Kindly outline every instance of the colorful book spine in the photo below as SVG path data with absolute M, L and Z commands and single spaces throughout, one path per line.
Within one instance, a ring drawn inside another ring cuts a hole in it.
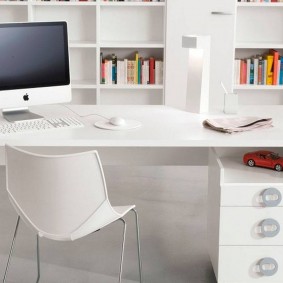
M 246 68 L 247 78 L 246 83 L 249 84 L 250 84 L 250 74 L 251 60 L 249 57 L 246 61 L 247 63 L 247 70 Z
M 149 84 L 155 84 L 155 59 L 152 57 L 150 57 L 149 60 Z
M 103 52 L 101 52 L 100 57 L 100 83 L 103 84 L 120 84 L 118 85 L 125 84 L 163 84 L 163 63 L 161 60 L 157 60 L 153 57 L 148 58 L 150 59 L 145 59 L 136 52 L 134 57 L 132 60 L 124 59 L 118 59 L 116 54 L 107 55 L 107 57 L 103 56 Z
M 278 83 L 278 64 L 279 56 L 279 52 L 273 49 L 271 49 L 269 53 L 272 55 L 273 55 L 273 59 L 272 74 L 273 72 L 272 77 L 272 83 L 273 85 L 277 85 Z
M 249 80 L 251 85 L 255 84 L 254 83 L 254 58 L 251 58 L 250 71 L 250 80 Z
M 280 62 L 281 60 L 280 69 L 279 84 L 282 85 L 283 85 L 283 57 L 281 57 Z
M 137 52 L 135 56 L 135 72 L 134 83 L 137 84 L 138 84 L 139 78 L 138 80 L 139 76 L 139 62 L 138 64 L 139 60 L 139 53 Z
M 240 65 L 240 84 L 246 84 L 247 80 L 247 65 L 245 61 L 243 60 L 241 60 Z
M 272 73 L 273 65 L 273 57 L 272 55 L 268 55 L 266 56 L 267 60 L 267 70 L 266 85 L 272 85 L 273 83 L 273 71 Z
M 117 84 L 117 56 L 114 54 L 112 54 L 112 84 Z
M 258 60 L 258 85 L 262 85 L 264 84 L 263 79 L 263 58 L 260 56 Z

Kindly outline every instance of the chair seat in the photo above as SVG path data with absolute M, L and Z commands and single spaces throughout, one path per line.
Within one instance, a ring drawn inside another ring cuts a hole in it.
M 119 219 L 128 213 L 131 209 L 135 208 L 135 205 L 123 206 L 117 206 L 112 207 L 109 201 L 105 201 L 93 215 L 82 225 L 75 231 L 71 234 L 71 236 L 70 240 L 75 240 L 85 236 L 98 230 L 102 228 Z
M 129 206 L 113 206 L 113 208 L 116 212 L 117 213 L 121 216 L 119 217 L 122 217 L 128 213 L 128 212 L 134 208 L 135 208 L 135 205 L 131 205 Z

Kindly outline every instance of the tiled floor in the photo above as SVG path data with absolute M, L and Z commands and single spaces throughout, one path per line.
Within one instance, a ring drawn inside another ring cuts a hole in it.
M 110 198 L 113 205 L 126 204 L 136 204 L 140 214 L 141 226 L 142 250 L 144 275 L 146 283 L 216 283 L 206 250 L 206 219 L 205 215 L 207 179 L 207 167 L 106 167 L 105 172 Z M 43 239 L 41 241 L 42 275 L 41 283 L 76 283 L 116 283 L 119 265 L 120 248 L 122 233 L 122 227 L 120 223 L 115 223 L 101 231 L 85 238 L 71 243 L 55 242 Z M 35 282 L 36 275 L 35 254 L 35 237 L 25 226 L 21 224 L 15 249 L 15 259 L 12 263 L 11 271 L 9 277 L 12 282 L 28 283 Z M 4 271 L 4 265 L 16 219 L 16 215 L 7 198 L 5 191 L 4 167 L 0 167 L 0 229 L 1 233 L 0 250 L 0 276 Z M 125 283 L 131 283 L 138 280 L 133 215 L 127 216 L 128 226 L 124 270 Z

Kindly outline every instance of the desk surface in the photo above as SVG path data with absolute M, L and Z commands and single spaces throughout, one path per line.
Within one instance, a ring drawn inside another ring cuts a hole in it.
M 164 106 L 90 106 L 68 105 L 74 112 L 61 105 L 51 105 L 47 106 L 31 107 L 31 111 L 42 115 L 45 117 L 54 117 L 73 116 L 78 118 L 85 123 L 85 128 L 55 130 L 31 134 L 18 134 L 4 137 L 0 137 L 0 146 L 9 143 L 20 146 L 87 146 L 120 147 L 247 147 L 251 146 L 260 147 L 283 147 L 283 106 L 245 107 L 239 114 L 242 116 L 255 116 L 272 117 L 274 120 L 274 128 L 258 130 L 230 135 L 216 132 L 203 128 L 202 122 L 205 118 L 212 117 L 217 118 L 225 114 L 206 115 L 194 114 Z M 134 119 L 142 122 L 143 126 L 137 129 L 125 131 L 116 131 L 102 130 L 94 127 L 93 123 L 104 118 L 93 115 L 85 117 L 80 117 L 77 115 L 84 116 L 91 114 L 99 114 L 107 117 L 120 116 L 130 119 Z

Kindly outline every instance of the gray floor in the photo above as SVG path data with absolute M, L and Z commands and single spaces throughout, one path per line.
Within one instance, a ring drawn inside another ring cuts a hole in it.
M 126 204 L 136 204 L 140 215 L 144 278 L 147 283 L 216 283 L 206 250 L 206 219 L 205 215 L 207 178 L 207 167 L 106 167 L 105 172 L 110 198 L 113 205 Z M 80 283 L 100 282 L 105 283 L 117 282 L 118 265 L 122 232 L 122 225 L 117 222 L 97 233 L 71 243 L 63 243 L 41 239 L 42 278 L 41 282 Z M 35 282 L 36 275 L 35 256 L 35 237 L 25 226 L 21 224 L 15 250 L 15 255 L 8 281 L 25 283 Z M 1 233 L 0 250 L 0 276 L 4 270 L 4 265 L 16 219 L 16 214 L 7 199 L 5 188 L 4 167 L 0 167 L 0 229 Z M 133 215 L 127 216 L 128 226 L 124 270 L 125 283 L 132 283 L 138 281 Z

